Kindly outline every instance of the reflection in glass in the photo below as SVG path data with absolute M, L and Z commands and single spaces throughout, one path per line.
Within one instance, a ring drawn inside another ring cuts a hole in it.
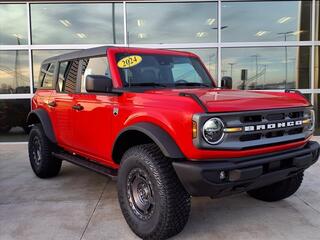
M 222 2 L 222 9 L 221 21 L 222 27 L 222 42 L 261 41 L 304 41 L 311 40 L 311 15 L 312 1 L 259 1 L 255 2 Z
M 26 4 L 0 4 L 0 45 L 24 45 L 28 43 L 27 24 L 27 11 Z
M 197 3 L 127 3 L 127 26 L 129 35 L 128 40 L 129 43 L 187 43 L 212 42 L 217 42 L 217 3 L 213 2 L 201 2 Z
M 217 78 L 217 49 L 213 48 L 207 49 L 175 49 L 179 51 L 179 50 L 184 51 L 191 52 L 199 56 L 201 60 L 205 65 L 207 69 L 210 73 L 214 80 L 218 79 Z
M 19 141 L 27 141 L 27 135 L 28 129 L 26 123 L 27 114 L 30 112 L 30 99 L 7 99 L 5 100 L 0 100 L 0 142 Z
M 40 85 L 39 80 L 39 76 L 41 64 L 45 59 L 58 55 L 74 51 L 76 50 L 34 50 L 33 52 L 32 50 L 33 66 L 33 77 L 34 89 L 38 88 Z
M 28 51 L 9 50 L 11 51 L 0 51 L 0 94 L 28 93 L 30 93 L 29 67 L 28 58 Z
M 226 48 L 222 49 L 222 68 L 221 72 L 223 77 L 232 77 L 232 84 L 234 89 L 274 89 L 297 88 L 305 89 L 310 87 L 310 47 L 265 47 L 263 48 Z
M 316 19 L 315 21 L 316 25 L 315 34 L 315 39 L 320 41 L 320 1 L 318 0 L 316 2 L 315 19 Z
M 314 77 L 315 81 L 314 88 L 318 89 L 319 87 L 320 89 L 320 47 L 315 47 L 315 56 L 314 69 L 315 73 L 314 71 Z
M 122 4 L 114 3 L 108 3 L 82 4 L 76 3 L 78 4 L 32 4 L 31 7 L 32 31 L 32 44 L 104 44 L 123 43 L 123 13 Z

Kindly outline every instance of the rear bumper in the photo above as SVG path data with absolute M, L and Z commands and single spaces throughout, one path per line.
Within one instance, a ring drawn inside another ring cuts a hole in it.
M 219 197 L 246 191 L 268 185 L 280 181 L 303 171 L 317 161 L 319 156 L 319 151 L 320 145 L 316 142 L 310 141 L 303 147 L 298 149 L 251 157 L 201 162 L 193 162 L 189 161 L 179 162 L 173 162 L 173 166 L 182 184 L 189 193 L 194 196 L 206 196 Z

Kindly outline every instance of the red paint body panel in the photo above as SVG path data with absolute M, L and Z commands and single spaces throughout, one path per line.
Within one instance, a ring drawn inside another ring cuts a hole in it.
M 203 109 L 192 98 L 179 96 L 179 92 L 188 92 L 196 94 L 206 106 L 210 112 L 220 113 L 225 112 L 234 112 L 297 107 L 310 105 L 304 97 L 296 93 L 270 92 L 226 90 L 216 89 L 169 89 L 151 90 L 140 93 L 136 92 L 125 92 L 121 95 L 95 94 L 80 93 L 76 94 L 60 94 L 53 90 L 38 90 L 33 99 L 33 108 L 45 108 L 51 117 L 58 144 L 69 151 L 87 157 L 114 168 L 119 168 L 112 158 L 112 146 L 121 130 L 136 123 L 143 122 L 150 122 L 160 127 L 168 133 L 175 141 L 187 159 L 202 160 L 224 158 L 235 158 L 274 152 L 298 147 L 304 145 L 309 139 L 302 141 L 274 146 L 240 151 L 220 150 L 202 150 L 195 147 L 192 141 L 192 115 L 198 113 L 202 113 Z M 196 57 L 198 56 L 190 53 L 165 50 L 116 48 L 109 48 L 107 52 L 114 88 L 122 88 L 122 82 L 116 65 L 115 54 L 124 51 L 132 54 L 145 53 L 167 54 Z M 57 103 L 57 110 L 47 107 L 43 101 L 54 99 Z M 81 104 L 83 108 L 82 112 L 71 109 L 74 104 Z M 112 113 L 114 108 L 119 108 L 119 113 L 116 117 Z

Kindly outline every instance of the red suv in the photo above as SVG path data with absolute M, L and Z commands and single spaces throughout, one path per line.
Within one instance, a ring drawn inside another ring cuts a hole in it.
M 314 129 L 314 112 L 309 102 L 297 91 L 288 90 L 280 92 L 246 91 L 228 90 L 232 84 L 229 79 L 224 80 L 222 88 L 217 87 L 201 60 L 194 54 L 186 52 L 163 50 L 109 47 L 100 47 L 66 54 L 47 59 L 42 63 L 40 75 L 40 86 L 32 100 L 32 110 L 28 116 L 27 123 L 32 126 L 29 139 L 29 154 L 31 166 L 36 175 L 41 178 L 50 178 L 59 174 L 62 159 L 112 177 L 117 180 L 119 202 L 124 216 L 131 229 L 142 239 L 165 239 L 179 233 L 187 222 L 190 210 L 190 196 L 202 196 L 219 197 L 246 191 L 250 196 L 265 201 L 276 201 L 289 197 L 298 189 L 302 181 L 304 170 L 317 161 L 319 154 L 319 144 L 310 140 Z

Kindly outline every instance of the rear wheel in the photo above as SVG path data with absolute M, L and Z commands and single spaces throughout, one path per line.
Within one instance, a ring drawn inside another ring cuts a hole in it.
M 263 201 L 270 202 L 278 201 L 287 198 L 296 192 L 299 188 L 300 187 L 303 180 L 303 173 L 300 173 L 296 175 L 282 181 L 260 188 L 248 191 L 248 194 L 252 197 Z
M 52 153 L 55 147 L 46 136 L 43 130 L 41 125 L 36 125 L 32 127 L 30 133 L 28 146 L 30 163 L 33 170 L 36 175 L 41 178 L 50 178 L 56 176 L 59 172 L 61 168 L 62 161 L 54 158 L 52 155 Z
M 120 207 L 127 222 L 133 232 L 143 239 L 166 239 L 179 233 L 184 227 L 188 220 L 190 209 L 190 197 L 181 184 L 175 173 L 170 160 L 164 157 L 162 153 L 156 145 L 152 144 L 145 144 L 130 148 L 124 155 L 122 159 L 118 176 L 118 192 Z

